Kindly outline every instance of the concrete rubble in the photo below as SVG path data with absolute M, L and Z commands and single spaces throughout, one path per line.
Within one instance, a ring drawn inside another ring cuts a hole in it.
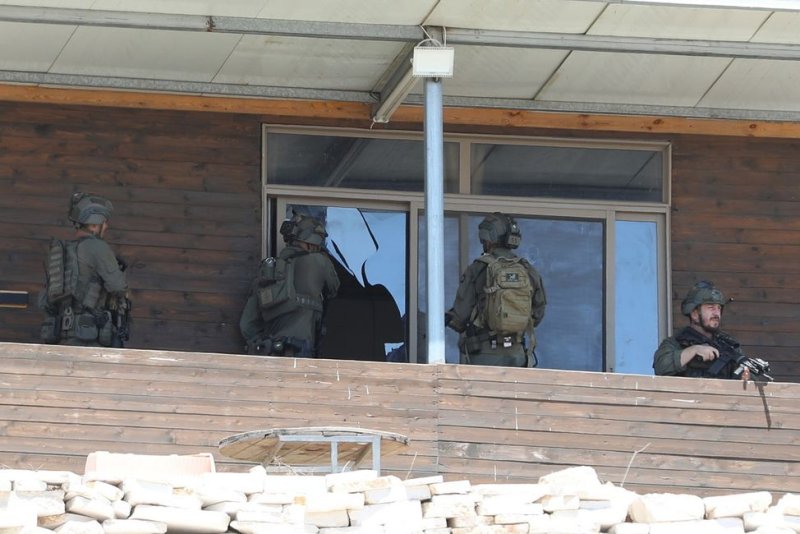
M 366 470 L 320 475 L 273 475 L 259 465 L 241 473 L 209 472 L 178 476 L 162 470 L 162 477 L 142 469 L 137 479 L 135 469 L 123 474 L 96 469 L 84 475 L 67 472 L 0 469 L 0 534 L 220 534 L 224 533 L 255 534 L 583 534 L 606 532 L 612 534 L 791 534 L 800 533 L 800 495 L 786 494 L 774 503 L 770 492 L 758 492 L 702 498 L 684 494 L 638 494 L 609 483 L 602 483 L 591 467 L 575 467 L 544 476 L 535 484 L 472 484 L 467 480 L 446 481 L 440 476 L 403 480 Z

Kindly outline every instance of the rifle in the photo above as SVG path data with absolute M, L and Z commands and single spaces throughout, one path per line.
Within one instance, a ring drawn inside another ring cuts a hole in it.
M 119 347 L 123 347 L 124 343 L 129 340 L 130 332 L 130 313 L 132 306 L 131 300 L 124 296 L 118 296 L 115 300 L 110 309 L 112 320 L 116 330 L 115 338 L 112 346 Z
M 761 377 L 766 381 L 773 381 L 773 377 L 768 374 L 770 367 L 768 362 L 760 358 L 752 358 L 745 355 L 741 352 L 739 343 L 726 333 L 719 332 L 711 339 L 704 336 L 694 328 L 686 327 L 676 338 L 682 344 L 686 342 L 685 346 L 698 345 L 708 345 L 717 349 L 719 356 L 707 370 L 710 375 L 718 375 L 727 364 L 737 365 L 732 375 L 739 378 L 746 368 L 750 370 L 751 376 L 756 377 Z M 702 358 L 695 356 L 691 363 L 702 363 Z

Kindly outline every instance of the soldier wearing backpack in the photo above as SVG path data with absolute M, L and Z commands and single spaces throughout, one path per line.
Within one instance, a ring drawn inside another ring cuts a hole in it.
M 240 319 L 240 331 L 246 342 L 246 350 L 250 354 L 297 357 L 315 357 L 319 343 L 325 301 L 336 296 L 340 282 L 330 258 L 323 251 L 324 240 L 327 234 L 321 222 L 313 217 L 295 214 L 290 220 L 284 221 L 280 229 L 286 245 L 277 258 L 269 257 L 262 261 L 255 282 Z
M 510 216 L 498 212 L 485 217 L 479 226 L 479 238 L 483 246 L 484 253 L 471 264 L 462 275 L 453 306 L 445 315 L 445 325 L 460 333 L 459 347 L 461 355 L 461 363 L 496 366 L 532 367 L 536 365 L 534 350 L 536 343 L 534 331 L 544 316 L 546 298 L 541 276 L 530 263 L 513 252 L 521 243 L 521 233 L 517 222 Z
M 68 216 L 76 230 L 73 240 L 52 239 L 46 264 L 47 286 L 40 297 L 40 305 L 47 314 L 41 330 L 41 339 L 46 343 L 85 346 L 111 346 L 122 347 L 127 338 L 127 313 L 130 308 L 130 302 L 127 298 L 128 287 L 123 263 L 117 258 L 109 245 L 103 238 L 108 228 L 113 206 L 109 200 L 96 195 L 78 192 L 71 195 Z

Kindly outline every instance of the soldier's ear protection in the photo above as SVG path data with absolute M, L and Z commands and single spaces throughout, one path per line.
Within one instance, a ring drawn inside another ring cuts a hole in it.
M 519 225 L 513 217 L 500 214 L 506 218 L 507 230 L 505 237 L 505 244 L 507 248 L 512 249 L 518 248 L 521 243 L 521 231 Z
M 286 242 L 291 241 L 295 236 L 296 223 L 292 220 L 284 220 L 281 225 L 279 231 L 282 236 Z
M 499 212 L 495 212 L 484 219 L 479 226 L 479 240 L 496 243 L 504 247 L 511 249 L 517 248 L 521 243 L 521 230 L 516 220 L 512 217 Z

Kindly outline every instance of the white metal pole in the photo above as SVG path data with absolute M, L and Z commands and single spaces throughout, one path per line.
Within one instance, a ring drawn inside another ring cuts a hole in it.
M 424 103 L 425 115 L 424 119 L 425 141 L 425 209 L 427 241 L 427 354 L 429 363 L 445 363 L 444 302 L 444 213 L 443 189 L 444 175 L 443 140 L 443 104 L 441 79 L 436 78 L 425 78 L 424 91 Z

